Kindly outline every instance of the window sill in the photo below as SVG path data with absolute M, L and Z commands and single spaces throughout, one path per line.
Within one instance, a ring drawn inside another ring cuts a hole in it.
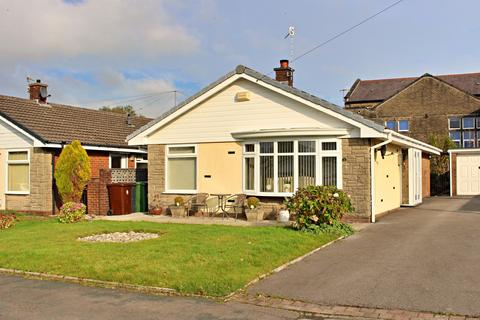
M 28 191 L 7 191 L 6 190 L 5 195 L 30 195 L 30 192 Z
M 161 193 L 164 194 L 195 194 L 199 192 L 196 190 L 168 190 Z
M 294 193 L 292 192 L 287 193 L 273 192 L 260 192 L 248 191 L 244 191 L 245 194 L 249 196 L 253 196 L 270 197 L 289 197 L 293 196 Z

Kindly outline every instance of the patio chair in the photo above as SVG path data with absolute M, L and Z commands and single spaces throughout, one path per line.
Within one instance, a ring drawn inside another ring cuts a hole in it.
M 208 207 L 207 200 L 210 194 L 206 193 L 198 193 L 190 198 L 187 202 L 188 213 L 193 212 L 191 213 L 195 213 L 202 210 L 203 214 L 208 214 Z
M 226 202 L 225 206 L 227 210 L 233 209 L 233 213 L 235 214 L 235 219 L 239 218 L 238 217 L 238 213 L 243 214 L 244 210 L 246 206 L 245 204 L 247 196 L 244 194 L 235 194 L 226 198 Z

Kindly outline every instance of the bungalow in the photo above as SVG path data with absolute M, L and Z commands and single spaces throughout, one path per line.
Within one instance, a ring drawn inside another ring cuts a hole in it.
M 404 205 L 416 205 L 422 201 L 422 182 L 428 182 L 429 175 L 422 175 L 422 167 L 429 166 L 428 155 L 441 153 L 439 149 L 386 128 L 381 125 L 293 87 L 293 70 L 286 60 L 282 60 L 279 68 L 275 68 L 276 80 L 241 65 L 163 115 L 128 136 L 128 144 L 132 146 L 148 145 L 148 184 L 149 199 L 158 198 L 164 207 L 172 204 L 174 196 L 201 193 L 214 193 L 245 194 L 259 197 L 263 203 L 274 211 L 286 196 L 290 196 L 298 188 L 310 185 L 335 185 L 350 194 L 356 211 L 350 218 L 354 220 L 374 221 L 380 215 Z
M 13 210 L 44 214 L 53 214 L 58 208 L 58 198 L 55 194 L 55 188 L 53 176 L 55 161 L 59 155 L 64 144 L 76 139 L 82 143 L 90 158 L 92 169 L 92 180 L 87 189 L 87 193 L 89 212 L 100 214 L 107 214 L 100 206 L 101 193 L 96 189 L 101 169 L 116 168 L 135 168 L 137 164 L 146 166 L 146 151 L 140 147 L 127 145 L 125 141 L 127 135 L 149 122 L 149 119 L 89 109 L 51 103 L 47 103 L 47 85 L 38 81 L 29 85 L 30 99 L 25 99 L 0 95 L 0 210 Z

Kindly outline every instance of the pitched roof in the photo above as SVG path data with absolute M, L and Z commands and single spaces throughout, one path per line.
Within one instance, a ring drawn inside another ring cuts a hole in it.
M 420 77 L 408 77 L 406 78 L 376 79 L 377 80 L 357 80 L 354 84 L 345 98 L 347 102 L 355 102 L 382 101 L 392 96 L 408 86 Z M 440 75 L 436 77 L 448 83 L 461 90 L 473 95 L 480 95 L 480 73 L 467 73 L 465 74 L 458 74 Z
M 132 117 L 132 126 L 127 125 L 125 114 L 121 114 L 52 103 L 44 104 L 40 104 L 32 100 L 15 97 L 0 95 L 0 115 L 29 133 L 44 143 L 55 143 L 70 142 L 76 139 L 80 140 L 82 144 L 86 145 L 106 147 L 129 147 L 125 140 L 127 136 L 135 130 L 149 122 L 152 119 L 139 117 Z
M 224 75 L 198 92 L 163 114 L 159 117 L 132 133 L 126 138 L 129 140 L 150 128 L 175 112 L 220 84 L 229 78 L 236 74 L 245 74 L 268 84 L 304 99 L 318 105 L 338 113 L 380 132 L 384 131 L 385 127 L 375 122 L 327 101 L 303 91 L 273 79 L 248 67 L 239 64 L 234 70 Z

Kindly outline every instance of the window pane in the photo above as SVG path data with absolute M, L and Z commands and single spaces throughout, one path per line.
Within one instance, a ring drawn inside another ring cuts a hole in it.
M 336 157 L 323 157 L 322 160 L 323 185 L 331 185 L 336 186 L 337 182 Z
M 460 140 L 461 138 L 460 131 L 450 131 L 450 138 L 453 140 Z
M 263 192 L 273 192 L 274 190 L 273 185 L 274 161 L 274 157 L 272 156 L 261 156 L 260 159 L 260 191 Z
M 313 155 L 301 155 L 300 154 L 298 163 L 299 169 L 298 167 L 299 174 L 298 181 L 299 187 L 305 187 L 311 185 L 315 185 L 315 176 L 316 178 L 315 171 L 315 156 Z
M 397 122 L 395 121 L 386 121 L 385 126 L 390 129 L 392 130 L 396 130 L 397 128 Z
M 254 158 L 245 158 L 245 189 L 248 190 L 254 190 Z
M 13 160 L 11 161 L 20 160 L 28 160 L 28 155 L 27 151 L 20 151 L 16 152 L 16 151 L 14 152 L 8 152 L 8 160 Z
M 29 164 L 8 164 L 8 191 L 29 191 Z
M 195 153 L 195 147 L 193 146 L 187 146 L 183 147 L 169 147 L 169 153 L 172 154 L 191 154 Z
M 260 142 L 260 153 L 273 153 L 273 142 Z
M 466 140 L 473 140 L 475 139 L 474 135 L 474 131 L 463 131 L 463 139 Z
M 245 147 L 245 152 L 254 152 L 254 149 L 255 145 L 253 144 L 246 144 Z
M 480 128 L 480 118 L 476 118 L 477 129 L 478 128 Z
M 286 141 L 288 142 L 282 141 L 284 142 L 278 142 L 278 153 L 293 153 L 293 141 Z
M 469 117 L 467 118 L 463 118 L 463 128 L 466 129 L 471 129 L 475 128 L 475 118 Z
M 449 128 L 454 129 L 460 129 L 460 119 L 458 118 L 449 118 Z
M 475 141 L 464 141 L 463 143 L 463 147 L 466 148 L 473 148 L 475 147 L 474 142 Z
M 122 157 L 119 155 L 111 155 L 111 168 L 121 168 Z
M 294 181 L 293 172 L 294 172 L 293 168 L 294 156 L 278 156 L 278 192 L 293 192 Z
M 168 189 L 173 190 L 192 190 L 196 189 L 196 158 L 172 158 L 168 160 L 168 171 L 167 175 L 168 179 Z
M 332 150 L 336 150 L 336 142 L 322 142 L 322 150 L 327 150 L 325 151 Z
M 298 144 L 298 151 L 301 153 L 311 152 L 315 152 L 316 150 L 316 146 L 315 141 L 299 141 Z
M 399 131 L 409 131 L 409 121 L 407 120 L 400 120 L 399 123 Z

